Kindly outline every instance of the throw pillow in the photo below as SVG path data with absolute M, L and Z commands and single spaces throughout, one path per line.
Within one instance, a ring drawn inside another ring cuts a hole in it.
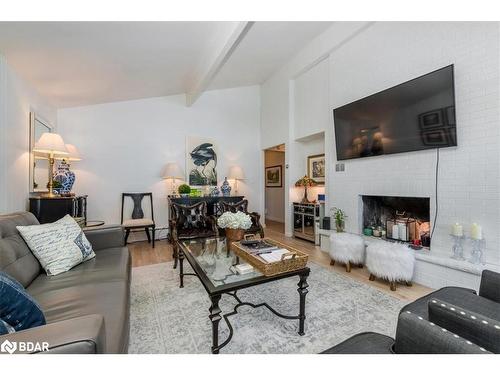
M 48 274 L 52 276 L 65 272 L 77 265 L 96 256 L 91 245 L 87 239 L 81 228 L 71 216 L 67 215 L 65 217 L 53 223 L 47 224 L 16 227 L 26 242 L 28 246 Z
M 0 320 L 0 336 L 6 334 L 15 332 L 13 328 L 11 326 L 1 319 Z
M 0 272 L 0 334 L 4 334 L 35 327 L 46 324 L 44 315 L 38 303 L 29 295 L 21 284 L 4 272 Z

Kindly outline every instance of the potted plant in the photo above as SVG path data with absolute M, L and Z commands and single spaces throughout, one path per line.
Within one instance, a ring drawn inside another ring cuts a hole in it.
M 225 212 L 217 219 L 217 223 L 219 227 L 225 229 L 228 249 L 230 246 L 231 242 L 240 241 L 244 236 L 246 230 L 250 228 L 252 224 L 251 217 L 243 212 L 239 211 L 235 213 L 231 212 Z
M 185 184 L 181 184 L 178 189 L 178 191 L 181 197 L 188 197 L 191 191 L 191 187 L 189 185 Z
M 302 200 L 301 203 L 313 203 L 308 200 L 308 198 L 307 191 L 308 187 L 312 187 L 317 185 L 317 182 L 311 178 L 306 175 L 305 176 L 299 179 L 295 184 L 296 187 L 304 187 L 304 195 Z
M 331 210 L 333 210 L 333 215 L 336 227 L 336 231 L 339 232 L 344 232 L 345 228 L 345 220 L 347 216 L 344 211 L 338 208 L 335 207 Z
M 52 193 L 57 195 L 60 193 L 60 189 L 62 189 L 62 185 L 60 181 L 58 180 L 53 179 L 52 182 Z M 49 189 L 49 183 L 47 183 L 46 187 Z

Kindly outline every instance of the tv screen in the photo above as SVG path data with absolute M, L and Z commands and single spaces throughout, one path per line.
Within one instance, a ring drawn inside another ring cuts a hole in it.
M 342 160 L 453 146 L 457 146 L 456 133 L 453 64 L 443 68 L 333 110 L 337 155 L 337 160 Z

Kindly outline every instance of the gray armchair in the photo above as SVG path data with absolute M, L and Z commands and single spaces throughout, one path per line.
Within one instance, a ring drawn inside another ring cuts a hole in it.
M 369 354 L 382 353 L 389 354 L 393 353 L 402 354 L 457 354 L 500 353 L 500 274 L 485 269 L 482 274 L 479 295 L 474 290 L 456 287 L 447 287 L 440 289 L 409 304 L 402 309 L 399 315 L 395 339 L 377 333 L 369 332 L 358 334 L 335 346 L 323 352 L 323 354 Z

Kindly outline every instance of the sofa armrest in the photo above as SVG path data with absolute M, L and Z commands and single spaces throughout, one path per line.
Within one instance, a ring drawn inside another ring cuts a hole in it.
M 479 294 L 480 296 L 496 302 L 500 303 L 500 274 L 489 270 L 483 270 L 482 274 L 481 279 Z
M 450 331 L 494 353 L 500 353 L 500 321 L 487 317 L 477 312 L 474 312 L 438 299 L 433 298 L 429 302 L 428 306 L 429 316 L 429 320 L 437 325 Z
M 8 334 L 0 337 L 9 341 L 14 353 L 19 354 L 36 353 L 59 354 L 99 354 L 105 352 L 105 331 L 104 320 L 101 315 L 89 315 L 51 323 L 41 326 Z M 0 351 L 0 354 L 7 354 L 9 351 Z
M 89 228 L 84 230 L 85 235 L 89 241 L 92 245 L 94 251 L 114 247 L 124 247 L 124 231 L 122 225 L 107 225 L 93 228 Z
M 485 349 L 435 324 L 424 319 L 408 310 L 403 309 L 399 316 L 396 334 L 394 350 L 396 354 L 475 354 L 490 353 Z

